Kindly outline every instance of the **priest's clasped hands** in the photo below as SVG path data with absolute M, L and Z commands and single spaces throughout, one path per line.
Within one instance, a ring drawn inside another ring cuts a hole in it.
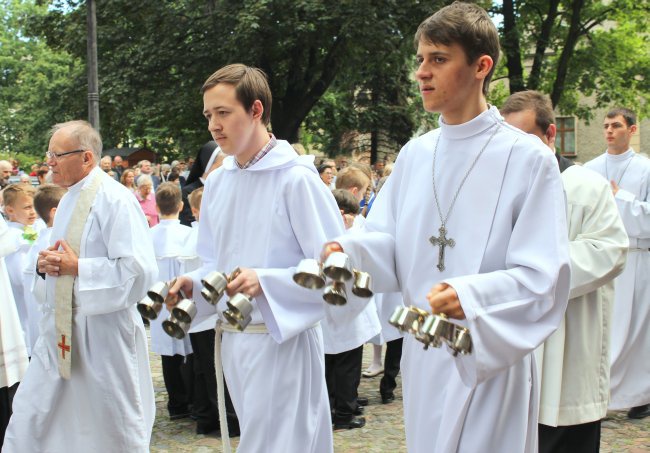
M 438 283 L 432 287 L 426 297 L 430 305 L 433 314 L 446 314 L 449 318 L 460 319 L 465 319 L 465 314 L 459 301 L 457 292 L 449 285 L 445 283 Z M 320 259 L 323 263 L 331 253 L 338 252 L 343 252 L 343 247 L 338 242 L 328 242 L 323 247 Z
M 65 240 L 59 240 L 52 246 L 39 252 L 38 259 L 38 272 L 52 276 L 69 275 L 78 276 L 78 256 Z

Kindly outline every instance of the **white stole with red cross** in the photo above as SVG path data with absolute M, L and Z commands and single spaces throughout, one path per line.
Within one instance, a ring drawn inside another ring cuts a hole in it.
M 62 275 L 57 277 L 55 289 L 55 319 L 58 365 L 60 375 L 65 379 L 70 379 L 73 349 L 72 334 L 74 286 L 75 276 L 69 275 Z M 91 210 L 92 205 L 101 184 L 101 174 L 96 176 L 87 186 L 82 189 L 72 214 L 71 220 L 67 228 L 65 238 L 69 245 L 79 257 L 81 240 L 86 222 Z

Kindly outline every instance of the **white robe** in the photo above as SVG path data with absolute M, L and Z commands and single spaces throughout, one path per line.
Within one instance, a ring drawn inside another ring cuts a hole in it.
M 320 292 L 304 289 L 293 282 L 292 276 L 299 261 L 305 257 L 318 258 L 323 242 L 343 232 L 343 223 L 332 194 L 319 178 L 311 156 L 298 156 L 286 141 L 279 140 L 276 146 L 250 168 L 242 170 L 237 167 L 232 157 L 226 157 L 222 167 L 210 174 L 206 182 L 202 200 L 198 244 L 198 252 L 204 264 L 202 268 L 192 273 L 194 284 L 194 301 L 207 304 L 199 294 L 200 284 L 199 278 L 214 270 L 229 273 L 237 266 L 254 269 L 258 275 L 263 293 L 255 298 L 251 324 L 265 323 L 270 334 L 224 333 L 222 346 L 224 373 L 241 428 L 241 438 L 238 450 L 242 452 L 285 452 L 289 453 L 332 452 L 333 446 L 330 412 L 324 374 L 324 355 L 321 329 L 318 323 L 325 316 L 325 305 Z M 222 301 L 216 307 L 221 314 L 227 304 Z
M 28 362 L 28 356 L 25 344 L 25 340 L 6 267 L 4 257 L 16 251 L 19 245 L 9 233 L 9 229 L 3 217 L 0 214 L 0 387 L 10 387 L 21 380 L 27 368 Z
M 567 197 L 571 266 L 571 287 L 570 298 L 565 316 L 560 326 L 536 352 L 541 379 L 540 408 L 539 423 L 550 426 L 565 426 L 582 424 L 599 420 L 605 417 L 609 400 L 609 349 L 614 286 L 613 279 L 623 271 L 628 245 L 628 239 L 608 182 L 598 174 L 574 164 L 562 173 L 562 179 Z
M 46 277 L 46 312 L 43 319 L 41 335 L 36 344 L 28 370 L 14 398 L 13 411 L 4 442 L 3 453 L 19 453 L 36 451 L 59 452 L 148 452 L 155 411 L 155 403 L 144 326 L 135 305 L 153 283 L 157 273 L 156 263 L 147 223 L 137 202 L 129 191 L 96 167 L 88 176 L 70 188 L 60 201 L 54 220 L 52 243 L 63 238 L 82 187 L 100 173 L 102 181 L 82 234 L 77 277 L 74 283 L 74 295 L 71 380 L 61 378 L 57 366 L 57 341 L 54 323 L 54 302 L 56 277 Z
M 648 275 L 650 267 L 650 189 L 650 160 L 629 149 L 624 154 L 616 155 L 604 154 L 589 162 L 585 166 L 618 183 L 620 189 L 615 196 L 616 203 L 628 235 L 630 249 L 625 270 L 615 281 L 615 296 L 611 343 L 610 409 L 623 409 L 650 403 L 650 351 L 650 279 Z
M 38 333 L 32 335 L 31 331 L 34 325 L 29 318 L 30 311 L 28 308 L 28 302 L 25 297 L 24 276 L 24 270 L 27 264 L 29 252 L 32 246 L 29 242 L 22 237 L 24 230 L 24 225 L 16 222 L 7 222 L 10 228 L 5 234 L 18 245 L 17 251 L 5 257 L 5 260 L 18 313 L 24 335 L 24 339 L 28 354 L 30 357 L 33 342 L 32 337 Z
M 557 162 L 541 141 L 505 124 L 497 110 L 493 107 L 465 124 L 450 126 L 441 121 L 441 127 L 409 142 L 400 153 L 392 173 L 379 194 L 367 219 L 366 236 L 345 236 L 337 239 L 363 270 L 371 272 L 379 292 L 402 291 L 405 305 L 415 305 L 430 312 L 426 295 L 437 282 L 445 281 L 455 289 L 467 319 L 457 322 L 470 328 L 474 349 L 471 355 L 453 357 L 447 347 L 426 350 L 412 335 L 405 336 L 401 363 L 407 445 L 409 453 L 500 452 L 533 452 L 537 450 L 537 382 L 532 351 L 558 327 L 566 308 L 570 277 L 565 202 Z M 456 205 L 447 221 L 448 236 L 456 241 L 455 247 L 446 249 L 446 271 L 438 272 L 438 248 L 431 245 L 429 237 L 438 235 L 440 220 L 436 209 L 432 185 L 433 150 L 439 135 L 435 179 L 444 216 L 464 175 L 494 130 L 495 124 L 502 124 L 459 193 Z
M 50 244 L 51 228 L 46 228 L 39 231 L 39 235 L 27 254 L 23 271 L 23 281 L 24 299 L 26 306 L 28 318 L 29 329 L 30 351 L 34 346 L 40 334 L 40 326 L 43 316 L 43 305 L 45 301 L 45 281 L 36 274 L 36 270 L 38 255 L 39 251 L 47 248 Z
M 172 220 L 161 220 L 159 224 L 150 229 L 152 239 L 158 265 L 159 272 L 157 277 L 158 281 L 169 281 L 180 275 L 181 262 L 179 258 L 183 253 L 185 245 L 193 229 L 181 224 L 178 219 Z M 175 339 L 163 331 L 162 324 L 169 316 L 169 312 L 164 304 L 162 309 L 157 318 L 150 322 L 151 350 L 157 354 L 169 356 L 179 355 L 186 356 L 193 352 L 188 334 L 182 339 Z

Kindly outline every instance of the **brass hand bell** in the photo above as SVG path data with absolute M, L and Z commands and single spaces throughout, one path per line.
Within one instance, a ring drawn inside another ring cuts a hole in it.
M 333 305 L 345 305 L 347 302 L 347 296 L 344 282 L 334 281 L 327 286 L 325 288 L 323 292 L 323 298 L 328 304 Z
M 419 333 L 421 326 L 428 315 L 426 311 L 420 309 L 414 306 L 406 307 L 399 306 L 395 310 L 388 322 L 402 332 L 414 334 L 415 335 Z
M 331 279 L 338 282 L 342 282 L 350 280 L 353 276 L 353 270 L 348 255 L 342 252 L 333 252 L 328 256 L 323 265 L 323 273 Z
M 458 325 L 454 325 L 454 329 L 452 337 L 454 339 L 449 343 L 450 347 L 454 352 L 454 356 L 459 354 L 466 355 L 471 354 L 473 348 L 471 336 L 469 330 L 466 328 Z

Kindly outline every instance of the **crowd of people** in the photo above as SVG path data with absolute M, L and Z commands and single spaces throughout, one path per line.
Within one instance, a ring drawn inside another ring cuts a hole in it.
M 230 451 L 229 436 L 240 436 L 239 452 L 332 452 L 332 430 L 363 428 L 368 399 L 358 394 L 360 378 L 382 375 L 378 388 L 383 405 L 395 402 L 396 375 L 401 371 L 407 448 L 411 452 L 599 452 L 601 423 L 608 409 L 626 409 L 630 418 L 650 417 L 650 343 L 647 270 L 650 259 L 650 161 L 629 147 L 637 128 L 635 113 L 623 107 L 610 110 L 603 121 L 606 152 L 582 166 L 566 159 L 555 149 L 556 123 L 549 97 L 535 90 L 512 94 L 500 108 L 488 105 L 485 96 L 500 53 L 497 30 L 485 11 L 476 5 L 455 2 L 423 21 L 416 32 L 417 79 L 425 111 L 441 113 L 439 128 L 408 141 L 395 162 L 365 163 L 301 155 L 287 142 L 268 132 L 272 97 L 264 72 L 241 64 L 227 65 L 210 76 L 202 87 L 203 112 L 213 139 L 201 148 L 188 171 L 181 160 L 157 166 L 146 160 L 128 169 L 121 158 L 102 157 L 101 135 L 83 120 L 56 124 L 51 131 L 43 183 L 36 188 L 26 183 L 6 184 L 16 165 L 0 160 L 3 208 L 0 226 L 0 440 L 6 453 L 33 451 L 147 451 L 156 410 L 147 351 L 161 356 L 169 419 L 194 418 L 197 434 L 220 433 L 225 451 Z M 373 298 L 347 293 L 346 305 L 325 304 L 320 293 L 298 286 L 292 278 L 298 262 L 309 257 L 324 262 L 334 252 L 344 252 L 354 266 L 372 275 Z M 428 311 L 467 329 L 471 337 L 471 353 L 458 355 L 450 345 L 425 350 L 419 338 L 397 329 L 387 321 L 397 307 Z M 228 299 L 245 298 L 252 307 L 245 330 L 223 321 L 226 305 L 200 289 L 207 273 L 222 272 Z M 157 318 L 149 322 L 150 345 L 136 305 L 155 282 L 167 282 L 170 290 Z M 196 302 L 196 315 L 183 338 L 171 338 L 161 324 L 184 297 Z M 373 363 L 362 372 L 362 351 L 365 343 L 373 344 Z

